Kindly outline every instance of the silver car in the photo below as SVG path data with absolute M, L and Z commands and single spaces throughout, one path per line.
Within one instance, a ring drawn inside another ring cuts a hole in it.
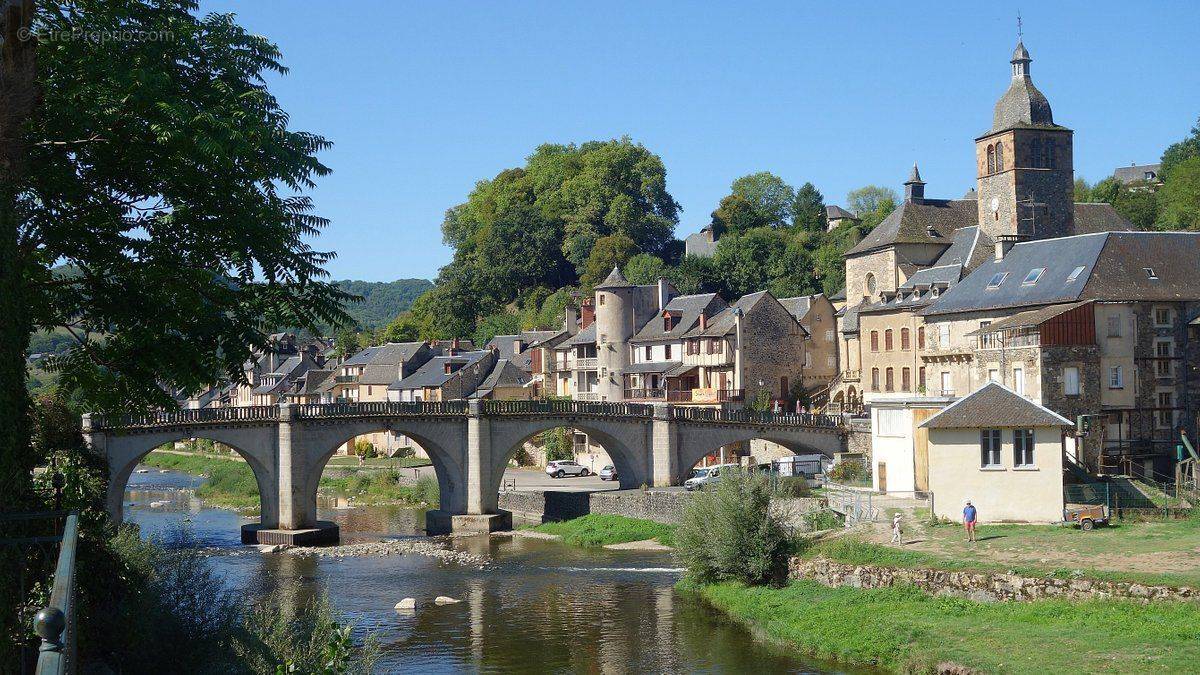
M 591 475 L 589 469 L 572 460 L 549 461 L 546 466 L 546 473 L 555 478 L 562 478 L 569 475 L 584 477 Z
M 618 474 L 614 466 L 610 464 L 603 467 L 598 474 L 600 479 L 606 481 L 611 480 L 615 481 L 619 479 Z

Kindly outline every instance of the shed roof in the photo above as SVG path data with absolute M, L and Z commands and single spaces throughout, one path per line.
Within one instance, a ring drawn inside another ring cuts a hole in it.
M 1074 427 L 1073 422 L 1045 407 L 1029 400 L 997 382 L 989 382 L 979 389 L 950 405 L 924 422 L 921 427 L 933 429 L 1011 428 L 1054 427 Z

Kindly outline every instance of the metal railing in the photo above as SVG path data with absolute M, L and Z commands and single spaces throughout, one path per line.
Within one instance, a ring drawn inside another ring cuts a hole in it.
M 78 541 L 78 513 L 72 512 L 67 517 L 64 525 L 49 605 L 38 612 L 34 621 L 34 631 L 42 639 L 36 670 L 37 675 L 57 675 L 75 672 L 76 668 L 75 576 L 76 556 Z
M 712 408 L 697 408 L 685 407 L 674 409 L 674 418 L 680 420 L 698 422 L 722 422 L 745 423 L 784 426 L 797 426 L 836 429 L 842 428 L 846 425 L 844 418 L 840 416 L 810 413 L 779 413 L 744 410 L 728 410 Z
M 242 421 L 269 421 L 278 420 L 280 407 L 272 405 L 265 406 L 244 406 L 217 408 L 167 410 L 136 414 L 95 414 L 90 417 L 92 429 L 149 427 L 176 424 L 197 424 Z
M 648 417 L 652 415 L 652 406 L 617 402 L 594 402 L 556 399 L 543 401 L 533 400 L 482 400 L 482 413 L 489 415 L 533 415 L 556 414 L 576 414 L 621 417 Z
M 588 358 L 576 358 L 575 365 L 575 370 L 594 370 L 598 369 L 598 357 L 590 357 Z
M 318 404 L 302 404 L 295 407 L 297 416 L 303 418 L 336 418 L 390 416 L 409 416 L 420 417 L 443 416 L 459 416 L 467 414 L 468 403 L 465 399 L 440 402 L 406 402 L 388 401 Z
M 667 392 L 666 388 L 632 388 L 625 390 L 624 395 L 625 399 L 662 400 L 666 400 Z

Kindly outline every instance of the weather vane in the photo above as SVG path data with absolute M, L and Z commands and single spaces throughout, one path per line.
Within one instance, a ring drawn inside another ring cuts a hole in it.
M 1023 39 L 1023 31 L 1021 15 L 1019 9 L 1018 12 L 1017 20 L 1018 28 L 1018 36 L 1019 40 Z

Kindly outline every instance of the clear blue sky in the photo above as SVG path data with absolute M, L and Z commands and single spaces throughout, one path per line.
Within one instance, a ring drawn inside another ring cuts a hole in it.
M 913 161 L 919 162 L 930 197 L 958 197 L 973 185 L 973 139 L 989 127 L 993 104 L 1007 86 L 1018 3 L 666 2 L 318 2 L 314 0 L 203 1 L 202 11 L 235 11 L 243 25 L 279 43 L 291 72 L 271 83 L 296 128 L 322 133 L 336 144 L 321 159 L 334 170 L 312 193 L 320 213 L 333 221 L 316 245 L 339 252 L 330 269 L 334 277 L 374 280 L 433 276 L 452 254 L 440 241 L 443 210 L 464 200 L 475 182 L 521 163 L 537 144 L 630 136 L 661 156 L 668 170 L 668 189 L 683 206 L 677 237 L 700 229 L 735 177 L 767 169 L 795 185 L 811 180 L 831 203 L 842 203 L 848 190 L 873 182 L 899 189 Z M 1075 174 L 1095 181 L 1122 164 L 1156 162 L 1165 146 L 1183 137 L 1200 115 L 1200 5 L 1190 2 L 1027 2 L 1021 7 L 1035 84 L 1050 98 L 1056 121 L 1075 130 Z

